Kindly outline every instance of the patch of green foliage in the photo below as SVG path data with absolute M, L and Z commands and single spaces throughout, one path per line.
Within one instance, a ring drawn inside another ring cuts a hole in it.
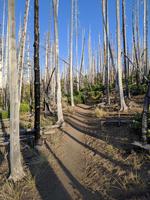
M 85 99 L 84 92 L 81 91 L 77 92 L 79 91 L 75 91 L 74 94 L 74 104 L 80 104 L 85 103 Z M 71 104 L 71 99 L 70 95 L 66 95 L 67 99 L 68 99 L 68 103 Z
M 75 104 L 79 104 L 84 103 L 84 96 L 83 92 L 76 92 L 74 95 L 74 102 Z
M 129 88 L 132 95 L 141 95 L 146 93 L 147 89 L 147 84 L 142 84 L 138 86 L 135 84 L 131 84 L 133 85 L 129 85 Z
M 9 118 L 9 113 L 6 111 L 2 110 L 1 112 L 0 110 L 0 117 L 1 119 L 5 119 Z
M 96 91 L 90 91 L 89 93 L 88 91 L 88 96 L 94 100 L 98 100 L 101 96 L 102 98 L 103 93 L 102 95 L 102 92 Z
M 132 128 L 136 131 L 141 132 L 142 126 L 142 117 L 141 113 L 136 113 L 133 119 L 133 121 Z
M 25 113 L 25 112 L 29 112 L 29 104 L 25 103 L 21 103 L 20 108 L 20 112 Z

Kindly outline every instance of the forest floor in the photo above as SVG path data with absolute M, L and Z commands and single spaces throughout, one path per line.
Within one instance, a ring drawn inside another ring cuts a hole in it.
M 128 120 L 133 118 L 133 113 L 142 111 L 142 105 L 143 97 L 138 97 L 129 105 L 131 106 L 130 111 L 119 115 L 117 111 L 112 111 L 99 109 L 99 113 L 93 106 L 85 105 L 78 105 L 73 109 L 69 108 L 64 112 L 65 122 L 62 128 L 51 131 L 46 137 L 45 144 L 40 149 L 35 150 L 26 145 L 22 146 L 22 151 L 24 164 L 27 175 L 23 181 L 14 186 L 11 182 L 6 181 L 6 177 L 8 172 L 8 165 L 5 158 L 1 155 L 0 166 L 0 200 L 84 200 L 128 200 L 146 200 L 150 199 L 150 157 L 149 153 L 142 150 L 134 150 L 131 143 L 135 140 L 138 140 L 138 135 L 133 130 L 130 123 L 120 123 L 119 121 L 115 124 L 110 122 L 106 123 L 101 123 L 107 119 L 119 119 L 123 119 Z M 95 117 L 99 114 L 99 118 Z

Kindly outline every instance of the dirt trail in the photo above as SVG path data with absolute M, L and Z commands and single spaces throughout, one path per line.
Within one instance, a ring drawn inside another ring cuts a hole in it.
M 36 189 L 38 193 L 36 197 L 31 199 L 40 200 L 108 200 L 118 200 L 122 199 L 127 200 L 144 200 L 149 199 L 150 195 L 148 191 L 149 185 L 150 164 L 148 156 L 142 153 L 140 154 L 132 153 L 130 149 L 127 148 L 135 136 L 129 124 L 125 124 L 120 126 L 113 125 L 101 126 L 100 119 L 95 117 L 95 111 L 90 106 L 82 105 L 78 105 L 72 111 L 64 113 L 65 119 L 65 123 L 62 129 L 50 134 L 45 143 L 45 147 L 43 151 L 39 151 L 40 154 L 39 159 L 44 155 L 45 161 L 42 160 L 40 166 L 35 165 L 29 166 L 32 176 L 35 176 Z M 39 175 L 36 174 L 36 168 L 39 172 Z
M 56 147 L 56 148 L 49 144 L 46 146 L 49 148 L 53 158 L 54 158 L 53 162 L 50 161 L 52 165 L 52 168 L 64 187 L 66 191 L 69 195 L 68 199 L 72 199 L 76 200 L 83 199 L 100 199 L 100 196 L 98 194 L 91 191 L 87 189 L 84 185 L 83 181 L 85 178 L 85 173 L 86 164 L 85 159 L 86 159 L 84 155 L 86 150 L 85 145 L 85 134 L 80 131 L 81 124 L 83 126 L 85 130 L 91 128 L 91 132 L 96 125 L 93 126 L 93 124 L 89 125 L 88 120 L 90 119 L 89 115 L 93 116 L 89 106 L 82 105 L 82 109 L 81 107 L 76 107 L 73 115 L 65 117 L 65 124 L 62 129 L 63 135 L 59 141 L 59 146 Z M 66 200 L 66 196 L 57 197 L 52 194 L 52 199 L 62 199 Z M 76 115 L 76 113 L 80 113 L 84 114 L 80 116 Z M 76 116 L 73 120 L 72 116 Z M 88 115 L 88 117 L 85 116 Z

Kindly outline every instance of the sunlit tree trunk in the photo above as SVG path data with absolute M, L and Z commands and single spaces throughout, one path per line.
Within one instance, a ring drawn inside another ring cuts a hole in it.
M 17 64 L 16 51 L 15 22 L 15 5 L 14 0 L 10 0 L 12 1 L 8 1 L 8 23 L 9 43 L 9 64 L 10 68 L 9 72 L 9 77 L 10 101 L 10 150 L 10 177 L 13 181 L 17 181 L 24 177 L 24 173 L 23 168 L 21 162 L 20 141 L 19 140 L 19 105 L 18 86 L 18 81 Z
M 134 53 L 135 57 L 136 65 L 136 83 L 139 88 L 140 80 L 140 70 L 139 66 L 138 53 L 136 41 L 135 32 L 135 28 L 134 23 L 135 25 L 135 20 L 132 20 L 132 26 L 133 40 Z M 132 19 L 134 19 L 134 15 L 131 16 L 133 16 Z
M 57 110 L 58 120 L 57 124 L 60 124 L 60 126 L 63 121 L 64 121 L 63 116 L 62 108 L 62 104 L 61 100 L 62 102 L 61 86 L 60 72 L 59 65 L 59 48 L 58 31 L 58 11 L 59 1 L 57 0 L 53 0 L 53 4 L 54 18 L 54 33 L 55 49 L 55 65 L 57 76 Z
M 69 61 L 70 67 L 70 88 L 71 102 L 71 106 L 74 106 L 74 102 L 73 91 L 73 22 L 74 22 L 73 18 L 74 14 L 73 15 L 74 11 L 74 0 L 71 0 L 71 14 L 70 29 L 70 63 Z
M 148 0 L 144 0 L 144 75 L 147 76 L 149 72 L 148 65 Z
M 5 32 L 5 2 L 4 0 L 3 11 L 3 17 L 2 32 L 2 68 L 0 73 L 2 73 L 2 80 L 1 78 L 2 82 L 2 93 L 4 100 L 5 98 L 5 88 L 6 90 L 4 83 L 4 69 L 5 71 L 4 66 L 4 52 L 5 46 L 4 48 L 5 43 L 4 42 L 5 40 L 4 36 Z M 3 105 L 4 107 L 5 103 L 5 101 Z
M 91 40 L 91 33 L 89 30 L 88 41 L 88 78 L 91 85 L 92 83 L 92 76 L 91 72 L 92 66 L 92 53 Z
M 5 54 L 4 70 L 4 77 L 5 93 L 5 108 L 8 112 L 9 114 L 9 101 L 10 103 L 9 94 L 9 83 L 8 85 L 9 81 L 9 62 L 8 58 L 9 60 L 8 55 L 9 57 L 8 52 L 9 54 L 8 50 L 9 52 L 8 39 L 9 41 L 8 34 L 8 24 L 7 26 L 7 30 L 6 39 Z
M 24 62 L 25 48 L 26 40 L 27 28 L 28 18 L 29 10 L 30 0 L 26 0 L 26 5 L 24 19 L 24 25 L 23 30 L 21 36 L 20 50 L 18 51 L 20 51 L 19 54 L 18 64 L 19 78 L 18 85 L 19 83 L 19 96 L 21 99 L 21 91 L 23 79 L 23 70 Z
M 108 52 L 109 48 L 108 43 L 108 18 L 107 14 L 108 16 L 107 12 L 108 8 L 107 10 L 108 5 L 107 4 L 107 0 L 102 0 L 102 7 L 103 23 L 103 29 L 104 45 L 104 60 L 105 80 L 106 89 L 107 99 L 107 103 L 110 104 L 109 89 L 109 74 L 108 59 Z
M 33 68 L 31 67 L 33 67 L 31 62 L 30 59 L 30 40 L 28 35 L 27 48 L 27 58 L 28 72 L 29 87 L 30 93 L 30 98 L 29 100 L 30 114 L 34 113 L 33 112 Z
M 81 89 L 83 85 L 82 78 L 82 74 L 84 61 L 84 57 L 85 45 L 85 32 L 82 32 L 82 48 L 81 61 L 79 73 L 79 88 Z
M 75 0 L 75 19 L 76 33 L 76 67 L 77 71 L 76 69 L 77 73 L 76 71 L 77 77 L 77 91 L 79 91 L 79 68 L 78 63 L 79 65 L 78 60 L 78 0 Z
M 118 84 L 119 88 L 120 102 L 121 109 L 120 109 L 121 111 L 126 110 L 127 110 L 127 107 L 125 103 L 123 91 L 122 76 L 122 66 L 121 51 L 121 41 L 120 26 L 120 0 L 116 0 L 116 6 L 117 22 L 117 61 L 118 77 Z
M 34 0 L 34 92 L 35 110 L 34 128 L 35 130 L 35 144 L 41 144 L 40 135 L 40 74 L 39 57 L 39 0 Z

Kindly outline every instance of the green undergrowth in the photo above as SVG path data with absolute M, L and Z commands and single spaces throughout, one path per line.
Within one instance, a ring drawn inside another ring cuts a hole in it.
M 7 111 L 3 110 L 1 110 L 0 113 L 0 119 L 5 119 L 9 118 L 9 113 Z
M 30 110 L 29 105 L 30 104 L 25 103 L 21 103 L 20 108 L 20 112 L 25 113 L 25 112 L 29 112 L 29 108 Z

